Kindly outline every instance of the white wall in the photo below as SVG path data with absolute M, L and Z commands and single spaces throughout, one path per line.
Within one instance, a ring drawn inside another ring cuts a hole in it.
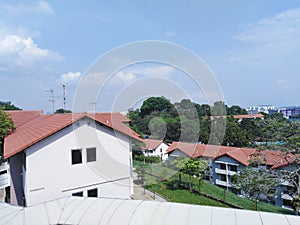
M 130 166 L 131 161 L 130 142 L 129 138 L 122 134 L 113 132 L 113 130 L 95 123 L 88 118 L 84 118 L 70 126 L 40 142 L 34 145 L 26 150 L 26 194 L 27 206 L 70 195 L 75 192 L 84 191 L 85 196 L 88 189 L 98 188 L 98 196 L 103 197 L 129 198 L 132 193 L 131 167 Z M 82 148 L 83 159 L 81 164 L 71 165 L 71 149 L 77 149 Z M 97 162 L 86 162 L 86 148 L 96 147 L 97 151 Z M 117 179 L 120 181 L 110 182 Z

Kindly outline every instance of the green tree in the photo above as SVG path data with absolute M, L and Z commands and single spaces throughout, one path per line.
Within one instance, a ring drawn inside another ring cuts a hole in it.
M 15 127 L 14 126 L 14 122 L 10 119 L 9 115 L 1 110 L 0 111 L 0 145 L 3 141 L 3 140 L 8 133 L 12 131 Z
M 146 115 L 148 115 L 155 111 L 160 112 L 170 112 L 173 107 L 172 103 L 167 99 L 164 97 L 151 97 L 144 101 L 140 109 L 141 115 L 143 117 Z
M 246 110 L 247 109 L 244 109 L 237 105 L 233 105 L 233 106 L 227 108 L 227 114 L 230 115 L 244 115 L 248 114 Z
M 226 127 L 225 136 L 222 144 L 228 146 L 243 147 L 248 146 L 251 140 L 249 135 L 247 131 L 241 127 L 240 123 L 235 119 L 234 120 L 233 116 L 229 116 L 225 119 L 227 120 L 226 125 Z
M 21 109 L 17 107 L 13 104 L 10 102 L 6 102 L 0 101 L 0 110 L 21 110 Z
M 181 173 L 187 174 L 189 178 L 189 189 L 191 193 L 193 191 L 192 186 L 192 177 L 196 176 L 198 179 L 199 191 L 201 191 L 201 182 L 204 177 L 205 172 L 206 172 L 208 167 L 208 163 L 205 161 L 198 159 L 184 158 L 182 158 L 178 159 L 172 160 L 171 165 L 172 165 L 179 171 L 180 177 L 179 179 L 181 183 Z
M 59 114 L 72 113 L 72 111 L 70 110 L 68 110 L 60 108 L 61 109 L 57 109 L 54 113 L 55 114 Z
M 248 168 L 244 168 L 246 169 L 243 169 L 232 177 L 232 183 L 235 187 L 240 189 L 243 193 L 244 192 L 246 197 L 255 201 L 255 210 L 257 210 L 257 202 L 260 197 L 265 196 L 273 196 L 276 190 L 276 186 L 278 185 L 278 182 L 276 178 L 272 175 L 264 170 L 260 170 Z

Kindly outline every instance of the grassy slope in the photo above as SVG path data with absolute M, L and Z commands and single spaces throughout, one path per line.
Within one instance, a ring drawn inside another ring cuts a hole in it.
M 167 182 L 161 182 L 155 177 L 147 175 L 147 180 L 148 188 L 156 192 L 170 200 L 170 201 L 183 203 L 196 204 L 215 206 L 229 207 L 221 203 L 199 195 L 200 194 L 191 193 L 187 190 L 173 189 L 168 187 Z M 154 174 L 157 176 L 166 178 L 170 181 L 177 181 L 179 175 L 173 170 L 160 166 L 152 166 L 148 167 L 147 172 Z M 226 196 L 225 201 L 246 209 L 250 210 L 254 210 L 254 202 L 250 200 L 242 198 L 230 192 L 226 192 Z M 224 200 L 224 190 L 218 187 L 207 182 L 203 182 L 202 192 L 208 195 Z M 259 202 L 258 205 L 258 210 L 263 211 L 288 214 L 293 214 L 293 212 L 288 210 L 265 203 Z M 198 191 L 197 179 L 193 178 L 193 188 Z M 182 182 L 187 184 L 188 178 L 185 174 L 182 178 Z

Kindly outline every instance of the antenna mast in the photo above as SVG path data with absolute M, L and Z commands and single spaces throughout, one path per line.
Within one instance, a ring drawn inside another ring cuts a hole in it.
M 66 109 L 66 86 L 64 83 L 62 87 L 63 87 L 63 108 L 65 112 Z
M 48 90 L 45 90 L 45 91 L 50 93 L 50 97 L 49 101 L 52 102 L 52 110 L 54 114 L 55 106 L 55 102 L 54 91 L 52 88 Z

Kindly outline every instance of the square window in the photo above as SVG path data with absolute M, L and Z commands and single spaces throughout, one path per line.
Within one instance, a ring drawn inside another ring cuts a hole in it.
M 77 150 L 72 150 L 72 165 L 77 164 L 83 163 L 82 162 L 82 156 L 81 149 L 75 149 Z
M 86 149 L 87 153 L 87 162 L 91 162 L 96 161 L 96 148 L 88 148 Z
M 96 189 L 92 189 L 87 191 L 88 198 L 89 197 L 98 197 L 98 192 L 97 187 Z
M 82 197 L 83 196 L 83 192 L 75 192 L 77 193 L 72 193 L 72 196 Z
M 226 164 L 220 164 L 220 169 L 225 170 L 226 170 Z

